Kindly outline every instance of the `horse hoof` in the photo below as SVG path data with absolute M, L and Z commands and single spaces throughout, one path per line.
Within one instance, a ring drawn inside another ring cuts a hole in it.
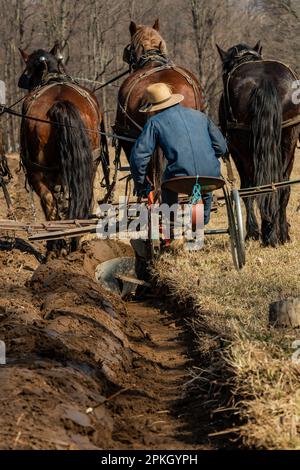
M 51 261 L 52 260 L 56 258 L 57 258 L 56 253 L 53 251 L 48 251 L 45 258 L 45 262 Z
M 258 241 L 260 238 L 260 233 L 258 232 L 250 232 L 252 233 L 247 233 L 246 237 L 246 241 L 251 240 L 253 240 Z

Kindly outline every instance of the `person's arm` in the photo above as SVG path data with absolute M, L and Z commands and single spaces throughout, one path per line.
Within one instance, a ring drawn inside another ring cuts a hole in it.
M 137 192 L 139 192 L 144 186 L 147 169 L 147 167 L 153 154 L 157 144 L 158 136 L 157 131 L 153 122 L 150 119 L 146 124 L 142 132 L 135 143 L 132 149 L 130 157 L 130 162 L 131 174 L 132 174 Z
M 213 122 L 212 120 L 208 118 L 208 130 L 215 153 L 217 158 L 219 158 L 227 154 L 228 152 L 227 144 L 225 139 L 223 135 L 219 129 Z

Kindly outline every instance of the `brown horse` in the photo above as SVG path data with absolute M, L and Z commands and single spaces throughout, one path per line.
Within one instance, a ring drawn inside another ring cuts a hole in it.
M 300 112 L 300 104 L 294 103 L 292 98 L 293 86 L 297 78 L 294 72 L 283 63 L 271 60 L 262 60 L 260 42 L 252 48 L 244 44 L 239 44 L 226 51 L 218 49 L 223 65 L 223 72 L 224 90 L 220 104 L 220 120 L 222 131 L 226 134 L 230 151 L 238 170 L 241 181 L 241 187 L 259 186 L 289 179 L 293 167 L 294 155 L 299 134 Z M 284 188 L 270 194 L 257 197 L 257 201 L 260 211 L 262 222 L 261 232 L 263 244 L 273 246 L 284 243 L 289 240 L 289 227 L 286 216 L 286 209 L 290 194 L 290 188 Z M 257 239 L 261 236 L 253 208 L 254 197 L 245 200 L 247 215 L 247 237 Z
M 185 97 L 181 104 L 185 106 L 203 111 L 205 108 L 205 104 L 201 88 L 196 78 L 191 72 L 172 63 L 168 56 L 166 44 L 159 32 L 159 20 L 157 19 L 152 28 L 142 25 L 137 25 L 131 21 L 129 29 L 131 37 L 131 43 L 125 48 L 123 58 L 130 66 L 131 71 L 130 75 L 123 83 L 120 88 L 118 96 L 118 105 L 115 126 L 116 132 L 124 136 L 136 138 L 142 130 L 147 118 L 146 114 L 138 111 L 143 102 L 143 98 L 144 92 L 147 86 L 154 83 L 161 82 L 168 84 L 174 93 L 180 93 Z M 133 145 L 129 142 L 121 141 L 121 145 L 128 159 Z
M 93 183 L 96 169 L 102 154 L 105 153 L 107 159 L 104 163 L 104 175 L 109 185 L 107 144 L 105 137 L 99 138 L 98 129 L 104 130 L 103 119 L 97 100 L 93 93 L 75 83 L 66 75 L 57 52 L 57 45 L 49 53 L 40 49 L 29 55 L 24 51 L 20 50 L 27 67 L 19 79 L 18 87 L 30 90 L 23 103 L 23 114 L 46 121 L 45 123 L 23 117 L 21 125 L 21 159 L 26 171 L 28 182 L 38 195 L 47 220 L 53 220 L 62 217 L 71 219 L 82 218 L 87 218 L 91 210 L 93 197 Z M 73 243 L 73 248 L 77 245 Z

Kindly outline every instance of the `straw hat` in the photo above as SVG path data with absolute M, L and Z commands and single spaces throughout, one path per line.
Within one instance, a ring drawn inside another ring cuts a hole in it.
M 172 94 L 169 86 L 164 83 L 154 83 L 156 84 L 149 85 L 146 89 L 144 97 L 145 99 L 145 104 L 138 110 L 141 112 L 152 112 L 168 108 L 180 102 L 184 99 L 184 96 L 180 94 Z

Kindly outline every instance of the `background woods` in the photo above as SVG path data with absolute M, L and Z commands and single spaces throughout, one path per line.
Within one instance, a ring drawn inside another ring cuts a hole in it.
M 72 76 L 103 82 L 127 67 L 122 61 L 123 48 L 129 43 L 128 27 L 130 18 L 139 23 L 152 24 L 155 18 L 159 15 L 161 34 L 166 40 L 170 57 L 177 63 L 190 69 L 199 77 L 206 94 L 208 112 L 217 120 L 218 99 L 222 88 L 221 69 L 215 43 L 226 49 L 237 42 L 245 42 L 254 45 L 259 38 L 262 42 L 264 56 L 284 61 L 300 72 L 300 53 L 299 49 L 300 23 L 300 0 L 162 0 L 158 1 L 148 0 L 0 0 L 2 23 L 0 34 L 0 52 L 1 64 L 0 79 L 6 82 L 6 104 L 11 104 L 23 96 L 24 91 L 16 89 L 18 78 L 24 66 L 17 47 L 31 51 L 37 47 L 50 49 L 55 41 L 59 41 L 68 73 Z M 6 150 L 11 151 L 18 151 L 19 133 L 19 119 L 3 115 L 1 125 L 4 131 Z M 118 82 L 98 92 L 105 114 L 108 128 L 113 122 L 116 105 Z M 93 88 L 95 84 L 87 81 L 85 85 Z

